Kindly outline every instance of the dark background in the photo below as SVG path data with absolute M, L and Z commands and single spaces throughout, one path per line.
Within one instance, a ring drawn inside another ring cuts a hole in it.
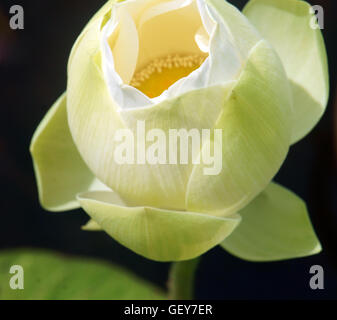
M 89 219 L 82 210 L 63 213 L 48 213 L 39 206 L 36 184 L 30 155 L 28 151 L 30 140 L 36 127 L 56 98 L 66 89 L 66 64 L 73 43 L 89 19 L 105 1 L 101 0 L 42 0 L 10 1 L 0 0 L 0 249 L 24 247 L 52 249 L 66 254 L 98 258 L 125 266 L 140 276 L 165 287 L 169 264 L 152 262 L 137 255 L 118 244 L 103 232 L 92 233 L 81 231 L 80 227 Z M 271 263 L 251 263 L 237 259 L 218 247 L 213 249 L 203 256 L 196 280 L 197 299 L 337 299 L 337 211 L 336 148 L 337 144 L 336 119 L 337 103 L 336 99 L 337 17 L 336 1 L 313 0 L 310 4 L 323 6 L 325 13 L 325 28 L 323 32 L 329 57 L 331 92 L 327 111 L 317 127 L 303 140 L 291 148 L 288 158 L 275 179 L 295 192 L 307 202 L 313 223 L 323 247 L 323 253 L 307 258 Z M 9 30 L 9 8 L 15 4 L 22 5 L 25 11 L 25 30 Z M 311 290 L 309 286 L 309 268 L 315 264 L 323 265 L 325 273 L 325 290 Z M 241 9 L 246 1 L 231 1 Z

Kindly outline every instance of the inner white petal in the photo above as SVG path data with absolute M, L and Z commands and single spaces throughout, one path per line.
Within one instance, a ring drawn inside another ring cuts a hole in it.
M 209 51 L 209 34 L 206 32 L 204 27 L 200 27 L 197 32 L 195 36 L 195 40 L 198 46 L 202 52 L 208 53 Z
M 139 23 L 139 27 L 141 28 L 144 23 L 153 18 L 159 15 L 188 6 L 189 5 L 194 1 L 192 0 L 175 0 L 173 1 L 172 1 L 160 3 L 148 9 L 142 16 Z
M 178 96 L 188 91 L 223 83 L 236 77 L 241 67 L 239 56 L 231 41 L 231 36 L 220 17 L 208 7 L 204 0 L 175 0 L 171 1 L 159 0 L 127 0 L 116 5 L 113 10 L 111 18 L 102 29 L 101 47 L 102 51 L 102 65 L 104 76 L 112 98 L 121 109 L 125 109 L 146 107 L 170 98 Z M 208 52 L 209 56 L 199 68 L 177 81 L 156 98 L 150 98 L 134 87 L 129 84 L 136 70 L 141 68 L 154 59 L 168 54 L 191 54 L 200 52 Z
M 202 24 L 195 1 L 190 0 L 188 1 L 176 1 L 164 2 L 150 9 L 143 14 L 151 13 L 151 19 L 147 19 L 143 24 L 138 26 L 138 30 L 140 41 L 140 46 L 138 62 L 138 67 L 141 68 L 156 58 L 170 54 L 179 53 L 199 53 L 200 50 L 194 39 L 195 34 Z M 153 15 L 155 11 L 157 14 Z
M 132 17 L 129 12 L 121 7 L 121 9 L 118 14 L 119 14 L 119 34 L 112 51 L 113 58 L 114 60 L 115 70 L 120 76 L 124 83 L 129 83 L 133 76 L 134 72 L 136 68 L 138 57 L 139 43 L 138 32 L 136 26 Z

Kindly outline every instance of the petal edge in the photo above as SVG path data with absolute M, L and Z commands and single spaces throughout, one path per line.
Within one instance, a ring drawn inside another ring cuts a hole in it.
M 294 100 L 294 117 L 293 124 L 292 143 L 295 143 L 308 134 L 318 122 L 325 110 L 329 96 L 329 82 L 327 57 L 323 38 L 320 29 L 313 29 L 311 26 L 314 16 L 312 8 L 307 2 L 296 0 L 251 0 L 242 11 L 262 35 L 267 40 L 272 44 L 282 61 L 290 81 Z
M 238 215 L 225 218 L 220 218 L 198 213 L 190 212 L 168 210 L 148 207 L 128 207 L 118 195 L 112 192 L 93 192 L 79 195 L 78 198 L 81 205 L 94 221 L 100 225 L 108 234 L 120 243 L 135 252 L 147 258 L 157 261 L 177 261 L 191 259 L 200 255 L 218 244 L 232 232 L 240 221 L 240 217 Z
M 287 189 L 275 183 L 271 183 L 264 191 L 245 208 L 239 212 L 242 217 L 242 222 L 236 230 L 220 245 L 226 250 L 235 256 L 248 261 L 274 261 L 307 256 L 319 253 L 321 250 L 321 246 L 312 227 L 304 201 Z
M 36 130 L 31 141 L 30 150 L 32 156 L 37 183 L 40 203 L 46 210 L 53 211 L 60 211 L 71 210 L 79 207 L 76 197 L 77 193 L 86 191 L 93 187 L 100 190 L 104 187 L 97 181 L 84 162 L 79 154 L 70 134 L 67 121 L 66 102 L 66 93 L 64 93 L 54 104 L 47 113 Z

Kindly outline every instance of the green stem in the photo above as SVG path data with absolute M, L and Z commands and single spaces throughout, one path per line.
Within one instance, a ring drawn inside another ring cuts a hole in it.
M 194 297 L 194 279 L 196 271 L 200 258 L 190 260 L 172 263 L 169 276 L 169 298 L 175 300 L 192 300 Z

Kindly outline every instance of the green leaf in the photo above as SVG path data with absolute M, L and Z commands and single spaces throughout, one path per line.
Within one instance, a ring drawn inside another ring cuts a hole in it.
M 150 299 L 165 299 L 164 293 L 159 289 L 138 278 L 129 272 L 111 264 L 89 259 L 68 257 L 46 251 L 36 250 L 12 250 L 0 252 L 0 300 L 102 300 L 116 300 L 139 299 L 145 300 Z M 10 268 L 14 265 L 19 265 L 23 267 L 24 271 L 24 290 L 12 290 L 9 285 L 10 278 L 14 275 L 9 273 Z
M 265 39 L 269 41 L 274 47 L 282 60 L 288 76 L 291 82 L 294 101 L 294 117 L 293 124 L 292 143 L 296 142 L 305 136 L 317 124 L 325 109 L 329 94 L 329 89 L 328 70 L 326 52 L 324 43 L 320 29 L 312 29 L 311 24 L 316 17 L 310 12 L 311 7 L 307 2 L 296 0 L 251 0 L 243 10 L 244 13 L 259 31 Z
M 261 40 L 251 51 L 248 61 L 237 83 L 216 124 L 215 129 L 222 129 L 222 171 L 217 175 L 204 175 L 205 164 L 201 164 L 194 167 L 189 182 L 186 196 L 187 210 L 218 215 L 235 213 L 246 205 L 267 186 L 282 164 L 287 154 L 290 142 L 292 106 L 288 80 L 283 69 L 282 64 L 275 52 L 270 47 L 266 41 Z
M 73 141 L 68 127 L 66 107 L 66 94 L 63 94 L 55 103 L 46 115 L 36 130 L 32 139 L 30 149 L 33 159 L 38 188 L 40 202 L 43 207 L 51 211 L 61 211 L 73 209 L 79 207 L 76 197 L 77 193 L 93 189 L 98 190 L 104 189 L 104 187 L 92 174 L 82 159 Z
M 175 261 L 192 259 L 202 254 L 224 240 L 235 228 L 240 221 L 240 217 L 237 215 L 225 218 L 215 217 L 194 212 L 168 210 L 149 207 L 128 207 L 125 203 L 116 193 L 110 192 L 90 192 L 79 195 L 78 199 L 83 208 L 97 224 L 118 242 L 137 253 L 147 258 L 158 261 Z
M 251 261 L 270 261 L 287 259 L 307 256 L 321 252 L 321 246 L 312 227 L 305 204 L 300 198 L 290 191 L 275 183 L 271 183 L 264 191 L 245 208 L 239 212 L 242 217 L 242 222 L 234 232 L 221 244 L 223 248 L 232 254 L 240 258 Z

